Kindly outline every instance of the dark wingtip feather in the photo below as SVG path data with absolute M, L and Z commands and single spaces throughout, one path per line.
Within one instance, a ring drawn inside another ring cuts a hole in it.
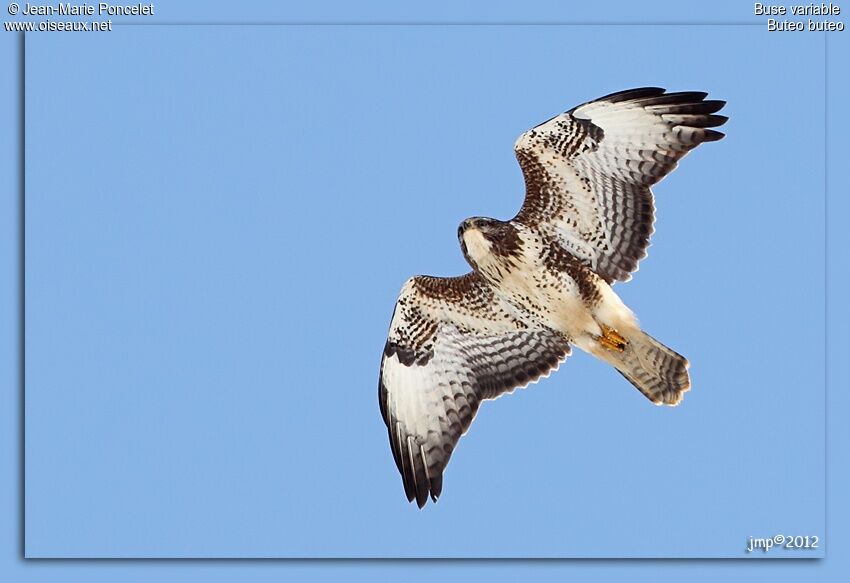
M 640 88 L 636 88 L 624 90 L 612 93 L 599 98 L 593 101 L 607 101 L 613 103 L 641 98 L 658 96 L 664 94 L 665 89 L 660 87 L 642 87 Z
M 424 507 L 427 502 L 428 498 L 428 491 L 427 487 L 418 488 L 416 498 L 417 505 L 420 509 Z
M 682 133 L 684 139 L 683 144 L 691 148 L 701 143 L 721 140 L 726 135 L 721 132 L 705 128 L 720 127 L 728 121 L 728 116 L 714 115 L 725 106 L 726 102 L 722 100 L 713 100 L 703 101 L 708 94 L 701 91 L 670 92 L 659 96 L 636 99 L 632 102 L 643 107 L 648 111 L 660 116 Z
M 707 100 L 705 101 L 681 102 L 676 103 L 647 105 L 647 109 L 657 113 L 676 114 L 712 114 L 722 109 L 726 102 L 719 100 Z
M 665 114 L 661 117 L 669 123 L 692 128 L 702 128 L 719 127 L 726 123 L 729 119 L 725 116 L 712 114 Z
M 412 477 L 410 473 L 406 464 L 402 472 L 402 476 L 405 493 L 408 502 L 412 502 L 416 497 L 416 491 L 414 483 L 413 485 Z
M 704 115 L 705 124 L 701 127 L 718 127 L 723 125 L 727 122 L 729 118 L 723 115 Z
M 674 92 L 666 94 L 665 93 L 665 97 L 668 97 L 676 101 L 682 102 L 687 101 L 702 101 L 707 97 L 708 93 L 701 91 L 684 91 L 682 92 Z
M 641 87 L 614 92 L 592 100 L 580 104 L 567 111 L 566 113 L 571 113 L 584 106 L 592 103 L 604 101 L 611 103 L 615 103 L 643 98 L 656 96 L 664 94 L 665 89 L 658 87 Z
M 700 103 L 704 105 L 709 105 L 714 108 L 716 108 L 711 111 L 705 111 L 702 113 L 714 113 L 718 111 L 723 108 L 726 104 L 726 100 L 707 100 Z
M 426 505 L 429 497 L 436 503 L 442 489 L 442 474 L 432 477 L 429 473 L 427 462 L 422 446 L 418 447 L 408 441 L 404 453 L 407 457 L 402 474 L 405 487 L 405 492 L 409 502 L 415 502 L 420 509 Z
M 421 509 L 427 501 L 430 489 L 430 483 L 424 459 L 412 436 L 408 435 L 405 437 L 401 437 L 399 445 L 402 463 L 402 476 L 406 495 L 410 503 L 415 499 Z
M 702 138 L 701 142 L 710 142 L 717 141 L 725 137 L 725 134 L 721 132 L 709 129 L 705 129 Z
M 442 487 L 442 475 L 434 477 L 431 478 L 431 497 L 432 501 L 436 503 L 441 493 Z
M 632 100 L 637 104 L 645 107 L 647 106 L 671 104 L 681 104 L 697 102 L 701 102 L 708 94 L 704 92 L 700 92 L 691 91 L 687 92 L 680 92 L 666 93 L 662 95 L 646 97 Z
M 410 502 L 416 497 L 416 491 L 410 464 L 410 458 L 406 440 L 399 433 L 394 426 L 390 430 L 391 444 L 398 468 L 401 475 L 405 492 L 408 502 Z

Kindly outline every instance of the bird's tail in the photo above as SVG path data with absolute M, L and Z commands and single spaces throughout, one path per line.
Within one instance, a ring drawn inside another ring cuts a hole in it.
M 688 360 L 637 328 L 621 338 L 626 341 L 618 346 L 600 346 L 598 355 L 611 364 L 628 380 L 655 404 L 677 405 L 682 399 L 684 393 L 690 389 L 690 379 L 687 370 L 689 366 Z

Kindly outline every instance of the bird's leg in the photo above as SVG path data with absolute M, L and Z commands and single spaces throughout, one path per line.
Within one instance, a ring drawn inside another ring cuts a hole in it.
M 600 323 L 603 334 L 597 340 L 601 345 L 610 350 L 618 352 L 623 352 L 628 343 L 626 339 L 622 336 L 614 329 L 605 325 Z

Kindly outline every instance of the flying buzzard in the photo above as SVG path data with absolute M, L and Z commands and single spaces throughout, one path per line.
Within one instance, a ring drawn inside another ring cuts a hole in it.
M 715 114 L 724 106 L 724 101 L 706 100 L 703 92 L 665 93 L 665 89 L 649 87 L 623 91 L 580 105 L 522 134 L 513 146 L 526 183 L 525 202 L 517 215 L 508 221 L 485 218 L 464 219 L 458 230 L 460 246 L 473 271 L 460 277 L 413 276 L 402 288 L 393 315 L 379 374 L 379 400 L 395 462 L 402 476 L 406 497 L 421 507 L 441 494 L 443 472 L 461 435 L 467 431 L 483 399 L 492 399 L 549 375 L 570 353 L 572 344 L 613 366 L 655 404 L 677 405 L 690 387 L 687 360 L 642 331 L 634 315 L 611 288 L 615 281 L 628 281 L 646 252 L 654 220 L 654 203 L 650 187 L 672 171 L 682 157 L 701 143 L 720 139 L 725 135 L 710 128 L 722 125 L 728 118 Z

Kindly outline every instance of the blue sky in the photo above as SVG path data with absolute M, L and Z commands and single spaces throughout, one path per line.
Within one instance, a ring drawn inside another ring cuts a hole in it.
M 710 43 L 717 28 L 506 28 L 290 28 L 124 29 L 106 39 L 30 37 L 27 48 L 27 544 L 31 555 L 240 556 L 739 556 L 749 535 L 814 534 L 823 530 L 823 85 L 821 37 L 780 38 L 757 29 L 726 27 L 723 44 L 704 56 L 669 48 Z M 454 274 L 465 269 L 453 232 L 467 215 L 511 216 L 521 202 L 521 179 L 510 149 L 516 134 L 559 111 L 609 91 L 644 84 L 703 90 L 728 101 L 728 139 L 699 149 L 657 190 L 658 219 L 654 245 L 633 282 L 617 288 L 650 332 L 692 359 L 695 387 L 679 409 L 655 409 L 611 370 L 583 355 L 574 357 L 555 375 L 530 389 L 486 405 L 450 464 L 440 504 L 420 513 L 405 503 L 377 410 L 375 383 L 379 354 L 398 287 L 411 273 Z M 552 64 L 604 41 L 605 56 L 552 75 Z M 770 60 L 750 59 L 755 38 Z M 545 55 L 550 62 L 524 60 L 528 54 Z

